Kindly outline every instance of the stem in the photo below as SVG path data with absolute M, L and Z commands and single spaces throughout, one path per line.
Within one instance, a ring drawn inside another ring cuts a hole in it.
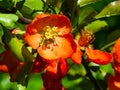
M 27 24 L 31 23 L 33 21 L 30 19 L 26 18 L 22 16 L 18 16 L 21 21 Z
M 82 63 L 84 66 L 87 72 L 87 75 L 91 81 L 94 85 L 95 86 L 95 90 L 102 90 L 102 89 L 98 83 L 93 76 L 87 62 L 86 62 L 84 58 L 83 57 Z
M 114 41 L 110 43 L 101 48 L 101 50 L 103 50 L 113 45 L 116 41 Z

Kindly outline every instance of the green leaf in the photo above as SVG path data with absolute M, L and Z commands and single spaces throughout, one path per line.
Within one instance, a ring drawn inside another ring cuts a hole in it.
M 11 9 L 12 5 L 12 0 L 0 0 L 0 11 L 4 11 L 2 12 L 9 11 Z
M 0 72 L 0 90 L 18 90 L 17 85 L 17 83 L 15 82 L 10 82 L 10 75 L 8 73 L 4 73 Z
M 102 73 L 106 74 L 104 73 L 114 74 L 114 70 L 110 62 L 109 64 L 105 65 L 100 65 L 100 68 L 102 72 Z
M 116 39 L 120 37 L 120 29 L 115 29 L 117 30 L 114 30 L 110 33 L 109 34 L 106 39 L 106 40 L 105 44 L 112 43 L 110 42 L 116 41 Z
M 21 85 L 22 84 L 18 84 L 18 86 L 17 84 L 18 90 L 26 90 L 26 87 Z
M 79 24 L 84 23 L 93 18 L 97 13 L 94 9 L 94 8 L 87 6 L 86 7 L 82 7 L 80 10 L 79 20 Z
M 77 7 L 77 0 L 64 0 L 64 1 L 61 7 L 61 12 L 63 12 L 63 14 L 67 16 L 71 19 L 74 17 L 74 13 Z
M 33 13 L 34 15 L 35 11 L 37 12 L 43 10 L 43 4 L 42 0 L 25 0 L 25 1 L 23 5 L 23 6 L 20 11 L 24 17 L 31 18 L 33 17 L 31 17 L 32 15 Z
M 68 73 L 73 76 L 78 75 L 85 76 L 86 75 L 86 71 L 82 64 L 78 65 L 76 65 L 72 66 Z
M 95 33 L 95 41 L 93 43 L 95 48 L 100 49 L 103 47 L 106 41 L 106 37 L 107 37 L 109 33 L 108 30 L 104 29 L 106 30 L 100 30 L 100 31 Z
M 99 14 L 95 16 L 96 19 L 100 18 L 113 16 L 116 15 L 120 15 L 120 1 L 115 1 L 113 2 L 112 2 L 105 7 Z
M 12 6 L 16 7 L 16 5 L 18 2 L 22 2 L 24 0 L 14 0 L 11 2 L 15 5 Z
M 19 19 L 18 18 L 16 15 L 12 14 L 0 14 L 0 24 L 1 24 L 6 27 L 9 28 L 13 28 L 15 26 L 15 22 Z
M 100 1 L 101 0 L 78 0 L 78 5 L 79 3 L 80 7 L 82 7 L 86 5 Z
M 69 79 L 70 75 L 69 77 L 67 76 L 65 76 L 62 80 L 62 82 L 63 84 L 66 89 L 67 90 L 94 90 L 93 87 L 93 85 L 87 77 L 80 77 L 80 76 L 76 79 L 73 77 L 72 76 L 73 80 Z M 87 84 L 87 88 L 86 86 Z
M 97 21 L 94 21 L 87 25 L 86 28 L 87 26 L 89 30 L 90 29 L 93 33 L 95 33 L 101 30 L 106 27 L 108 27 L 108 25 L 105 21 L 101 20 L 103 21 L 99 20 L 95 20 Z
M 4 33 L 2 27 L 0 25 L 0 52 L 1 54 L 4 50 L 5 51 L 4 45 L 2 41 L 2 38 Z
M 30 74 L 32 69 L 34 57 L 32 55 L 24 45 L 25 44 L 21 43 L 19 39 L 11 34 L 9 30 L 7 30 L 4 26 L 4 38 L 5 42 L 8 46 L 11 51 L 16 57 L 19 61 L 24 62 L 24 64 L 21 70 L 20 71 L 20 72 L 17 76 L 15 81 L 19 84 L 22 84 L 23 86 L 27 86 Z
M 33 57 L 24 45 L 24 44 L 20 42 L 20 41 L 16 36 L 12 35 L 8 29 L 4 28 L 4 38 L 5 42 L 8 46 L 12 52 L 16 57 L 19 61 L 26 62 L 30 60 L 32 61 L 33 59 Z
M 40 73 L 32 73 L 30 77 L 30 80 L 27 87 L 27 90 L 33 90 L 34 87 L 34 90 L 42 90 L 43 86 L 43 81 Z
M 43 6 L 42 0 L 25 0 L 25 1 L 24 5 L 28 7 L 33 10 L 42 10 Z

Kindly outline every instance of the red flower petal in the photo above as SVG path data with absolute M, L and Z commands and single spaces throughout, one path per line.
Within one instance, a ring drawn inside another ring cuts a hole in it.
M 20 71 L 23 65 L 23 62 L 19 62 L 16 58 L 15 56 L 14 58 L 14 56 L 10 50 L 8 50 L 6 51 L 1 54 L 0 55 L 1 59 L 0 57 L 0 72 L 2 70 L 3 72 L 3 70 L 9 73 L 10 75 L 10 80 L 12 81 L 16 81 L 16 78 Z
M 120 63 L 120 37 L 116 42 L 114 46 L 113 47 L 113 51 L 112 49 L 113 52 L 114 62 L 119 63 Z
M 57 78 L 57 79 L 51 76 L 51 74 L 46 72 L 47 73 L 42 74 L 42 77 L 45 90 L 63 90 L 62 84 L 61 83 L 61 79 Z
M 79 64 L 81 63 L 82 59 L 82 52 L 80 51 L 80 47 L 77 43 L 77 47 L 76 52 L 72 54 L 71 58 L 74 63 Z
M 39 34 L 40 30 L 43 30 L 47 27 L 45 26 L 57 27 L 58 28 L 57 31 L 59 35 L 64 35 L 69 33 L 71 29 L 70 27 L 71 27 L 70 21 L 66 16 L 62 15 L 52 14 L 54 15 L 43 14 L 39 14 L 33 21 L 30 26 L 27 27 L 28 30 L 26 31 L 36 33 L 38 32 Z
M 62 37 L 66 38 L 66 39 L 70 42 L 72 47 L 74 51 L 76 51 L 77 45 L 75 41 L 74 42 L 74 38 L 72 34 L 68 34 Z
M 117 74 L 114 76 L 111 75 L 108 80 L 108 86 L 109 90 L 120 90 L 120 74 Z
M 120 74 L 120 64 L 115 64 L 113 65 L 115 72 Z
M 56 60 L 50 63 L 49 64 L 47 68 L 46 67 L 47 72 L 52 73 L 50 74 L 54 77 L 58 77 L 57 70 L 58 72 L 57 68 L 58 70 L 58 64 L 59 60 Z
M 45 45 L 40 47 L 37 49 L 40 56 L 44 58 L 49 60 L 53 60 L 61 58 L 67 58 L 71 56 L 73 52 L 73 48 L 72 50 L 71 44 L 68 40 L 62 37 L 56 37 L 55 40 L 56 45 L 53 45 L 49 47 L 51 48 L 47 48 Z M 46 48 L 43 48 L 44 47 Z
M 59 78 L 63 78 L 67 73 L 68 69 L 68 65 L 66 60 L 62 59 L 60 59 L 58 65 L 58 70 Z
M 7 74 L 8 70 L 8 67 L 5 65 L 0 65 L 0 72 L 6 72 Z
M 49 64 L 50 65 L 46 68 L 46 72 L 49 72 L 50 73 L 52 77 L 57 78 L 63 78 L 66 74 L 68 70 L 68 68 L 67 61 L 63 59 L 58 59 L 60 60 L 56 60 Z
M 90 61 L 98 64 L 107 64 L 111 61 L 112 57 L 110 53 L 109 55 L 109 53 L 98 50 L 88 49 L 86 49 L 86 53 Z
M 24 39 L 27 43 L 28 44 L 34 49 L 37 49 L 39 47 L 40 41 L 40 34 L 35 34 L 31 35 L 28 33 L 27 33 L 24 35 Z
M 48 65 L 48 63 L 46 62 L 38 55 L 33 65 L 32 69 L 32 73 L 38 73 L 43 71 Z
M 15 67 L 19 64 L 19 62 L 14 56 L 10 50 L 8 50 L 6 51 L 1 54 L 0 55 L 0 67 L 2 65 L 6 65 L 8 69 L 8 72 L 14 71 L 12 70 L 16 68 Z

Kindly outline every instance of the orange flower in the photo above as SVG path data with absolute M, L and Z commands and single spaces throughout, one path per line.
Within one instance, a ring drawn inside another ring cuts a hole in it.
M 82 51 L 79 49 L 81 48 L 77 42 L 76 40 L 77 45 L 76 52 L 72 54 L 71 58 L 74 63 L 79 64 L 81 63 L 82 59 Z
M 43 75 L 42 73 L 43 82 L 45 90 L 64 90 L 63 86 L 62 85 L 61 80 L 66 74 L 68 70 L 68 68 L 67 61 L 63 59 L 59 60 L 52 61 L 51 64 L 50 62 L 46 69 L 46 71 Z
M 47 68 L 46 67 L 46 72 L 51 74 L 52 77 L 57 78 L 61 78 L 65 76 L 68 70 L 68 68 L 67 61 L 63 59 L 59 60 L 56 60 L 51 63 L 50 62 Z
M 95 38 L 94 37 L 93 33 L 90 31 L 86 29 L 89 29 L 85 27 L 82 31 L 81 29 L 80 36 L 80 37 L 78 41 L 78 42 L 80 46 L 87 46 L 91 43 L 92 43 Z
M 24 38 L 28 45 L 29 44 L 33 49 L 37 49 L 38 52 L 41 57 L 45 59 L 52 60 L 58 59 L 61 58 L 67 58 L 71 56 L 75 50 L 74 50 L 77 45 L 72 43 L 75 43 L 73 39 L 73 37 L 69 39 L 68 37 L 71 37 L 70 30 L 71 32 L 71 25 L 69 20 L 66 16 L 62 15 L 58 15 L 54 14 L 53 15 L 45 14 L 41 14 L 37 16 L 32 22 L 32 23 L 29 24 L 26 30 L 26 32 L 24 36 Z M 75 46 L 74 46 L 72 45 L 76 45 Z
M 107 64 L 111 61 L 112 57 L 110 53 L 109 55 L 109 53 L 98 50 L 94 50 L 94 49 L 87 47 L 91 44 L 89 43 L 92 43 L 95 38 L 94 37 L 93 33 L 90 31 L 88 30 L 90 29 L 84 28 L 85 29 L 81 30 L 80 34 L 80 38 L 79 38 L 78 42 L 81 47 L 84 47 L 85 50 L 88 58 L 89 60 L 89 61 L 99 64 L 104 64 L 102 65 Z
M 86 50 L 86 54 L 87 54 L 89 60 L 92 62 L 99 64 L 104 64 L 102 65 L 107 64 L 111 61 L 112 57 L 110 53 L 109 55 L 109 53 L 98 50 L 95 50 L 87 48 Z

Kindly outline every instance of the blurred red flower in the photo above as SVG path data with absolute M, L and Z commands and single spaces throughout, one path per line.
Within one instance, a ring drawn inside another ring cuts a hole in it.
M 115 75 L 114 76 L 110 75 L 108 81 L 108 86 L 109 90 L 120 90 L 120 52 L 119 54 L 120 50 L 120 39 L 119 37 L 116 41 L 116 43 L 114 45 L 112 50 L 113 54 L 113 67 L 115 71 Z
M 113 54 L 113 65 L 115 72 L 119 73 L 120 75 L 120 39 L 119 37 L 114 45 L 112 50 Z
M 119 63 L 120 63 L 120 38 L 118 38 L 114 46 L 113 45 L 113 50 L 112 50 L 114 58 L 114 62 Z
M 11 78 L 10 79 L 11 81 L 15 81 L 15 80 L 21 69 L 24 63 L 23 62 L 19 62 L 10 50 L 8 50 L 4 51 L 1 55 L 0 53 L 0 71 L 4 72 L 9 73 Z
M 50 75 L 52 74 L 45 72 L 47 73 L 42 74 L 43 82 L 45 90 L 64 90 L 64 89 L 61 83 L 61 79 L 59 78 L 55 78 Z
M 120 74 L 115 74 L 115 76 L 110 75 L 108 79 L 108 87 L 109 89 L 107 90 L 120 90 Z

